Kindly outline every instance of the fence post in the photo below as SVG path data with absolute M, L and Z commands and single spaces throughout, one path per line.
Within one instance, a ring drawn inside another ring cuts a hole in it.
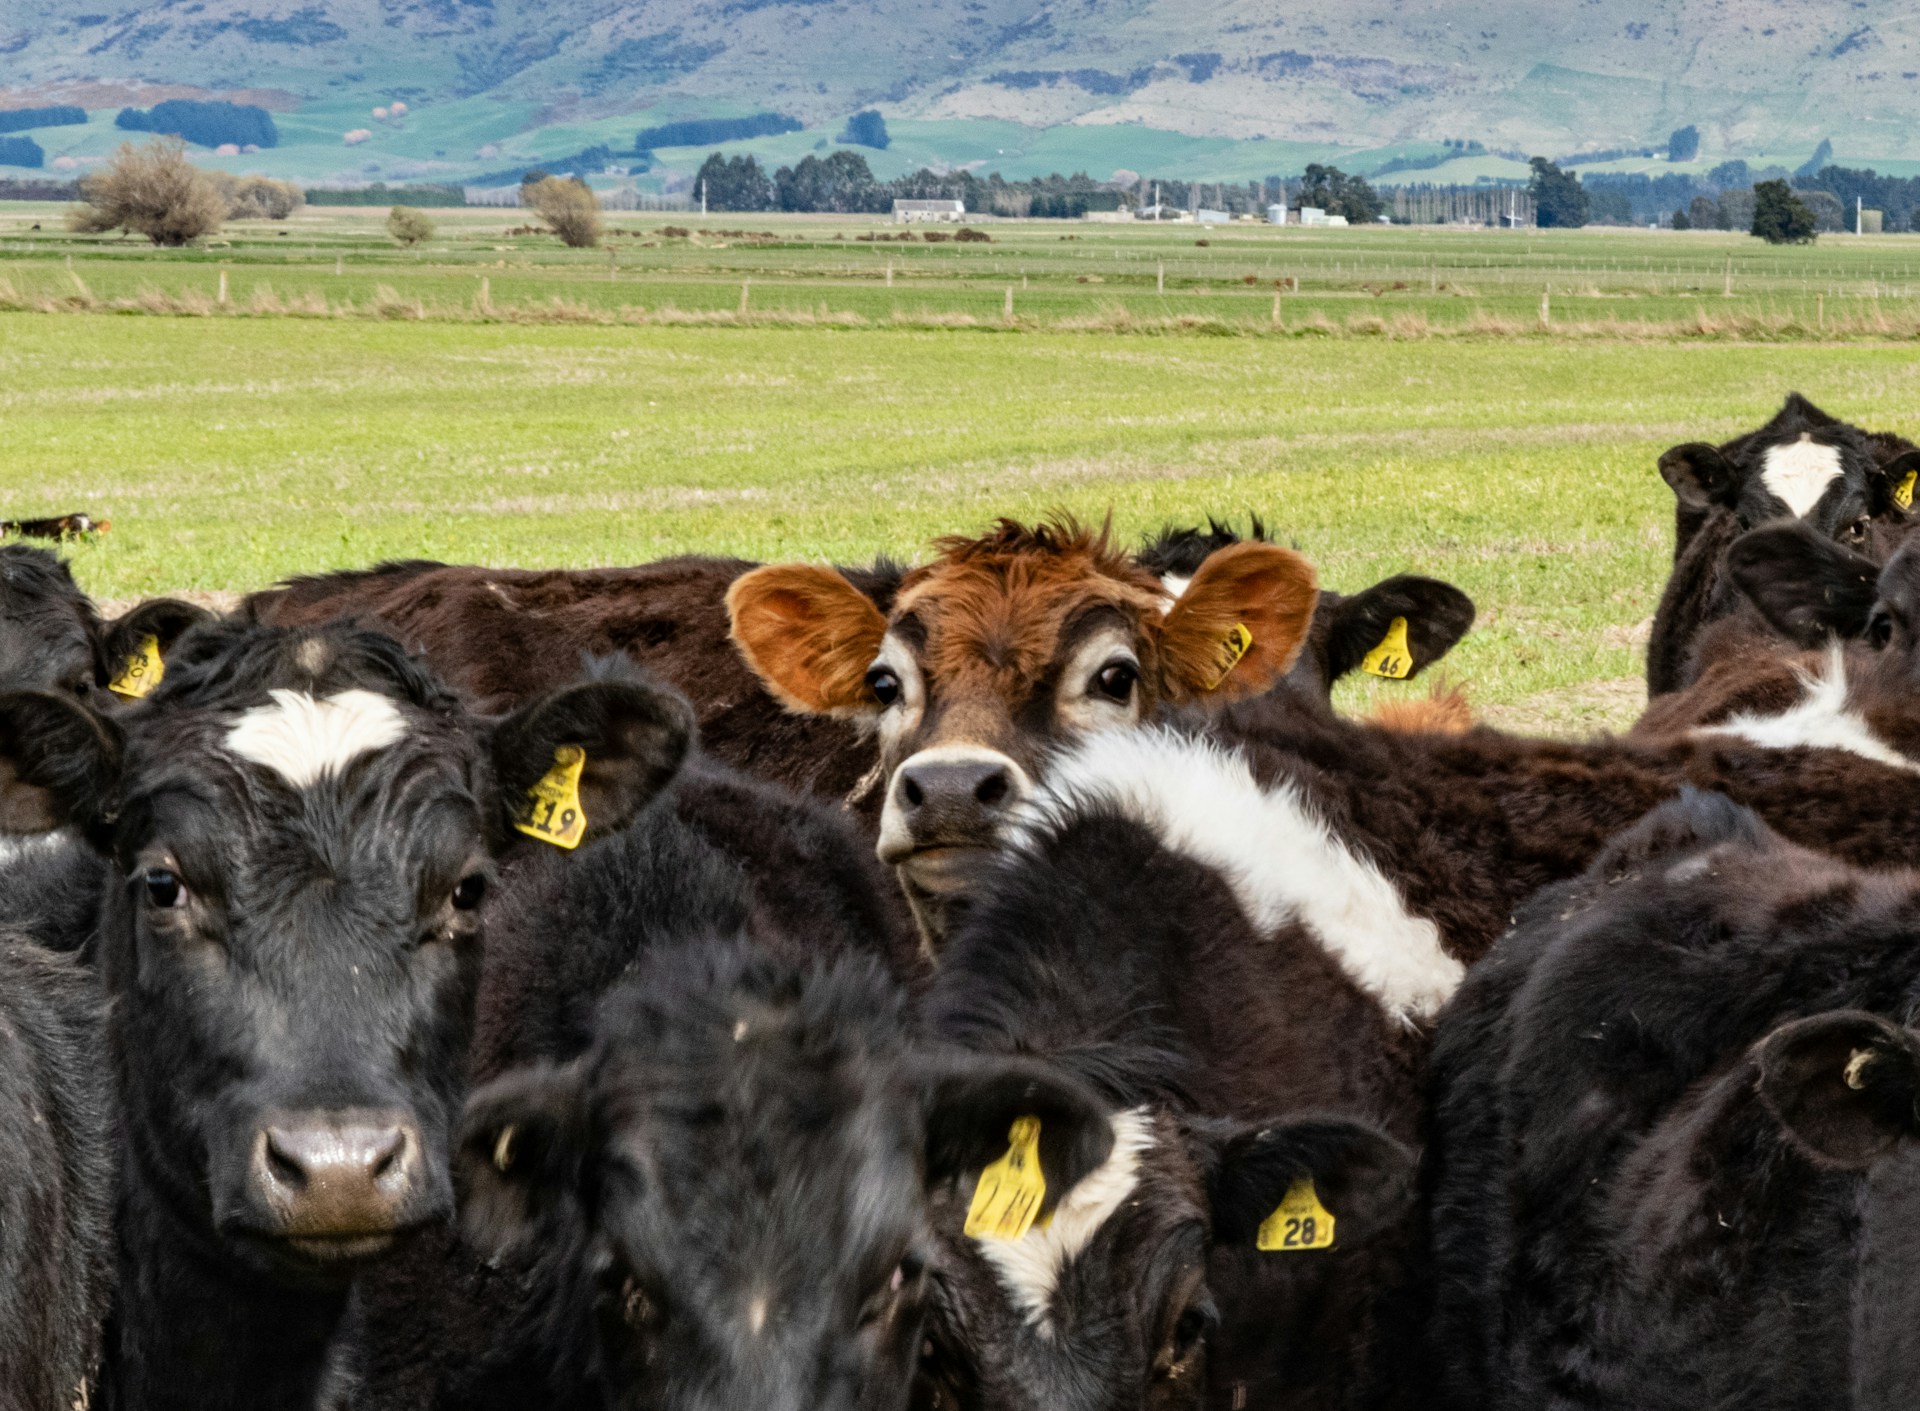
M 742 316 L 748 314 L 750 291 L 750 278 L 743 280 L 738 309 L 738 314 Z
M 1003 318 L 1010 326 L 1014 321 L 1014 300 L 1012 288 L 1010 284 L 1005 291 L 1003 307 Z
M 1164 275 L 1165 271 L 1164 260 L 1158 263 L 1156 283 L 1157 293 L 1164 295 Z
M 1543 330 L 1550 327 L 1550 289 L 1543 289 L 1539 313 L 1539 323 Z

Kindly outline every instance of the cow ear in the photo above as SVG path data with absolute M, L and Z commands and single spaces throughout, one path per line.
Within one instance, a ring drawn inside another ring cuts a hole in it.
M 745 574 L 731 585 L 726 598 L 732 638 L 745 661 L 775 697 L 790 709 L 808 714 L 874 709 L 874 701 L 864 679 L 887 631 L 887 621 L 873 601 L 833 568 L 790 564 L 767 566 Z
M 1470 628 L 1476 615 L 1472 599 L 1449 583 L 1417 575 L 1399 575 L 1331 605 L 1332 623 L 1328 641 L 1330 683 L 1358 668 L 1392 679 L 1409 678 L 1444 657 Z
M 1880 464 L 1878 472 L 1880 490 L 1873 509 L 1876 514 L 1885 514 L 1890 507 L 1905 515 L 1912 512 L 1916 498 L 1920 498 L 1920 450 L 1908 450 Z
M 148 599 L 102 627 L 100 654 L 105 677 L 120 694 L 143 695 L 159 682 L 159 673 L 147 659 L 150 650 L 162 663 L 178 639 L 194 626 L 214 618 L 213 612 L 180 599 Z M 117 683 L 136 681 L 143 689 L 128 691 Z
M 1063 1073 L 1035 1061 L 954 1056 L 926 1068 L 921 1076 L 927 1135 L 926 1170 L 930 1185 L 977 1174 L 1009 1152 L 1015 1122 L 1028 1117 L 1038 1121 L 1037 1152 L 1046 1187 L 1041 1212 L 1051 1210 L 1059 1199 L 1109 1158 L 1114 1144 L 1113 1126 L 1105 1104 L 1085 1085 Z
M 1758 1095 L 1791 1141 L 1817 1163 L 1847 1168 L 1862 1168 L 1892 1149 L 1902 1138 L 1920 1135 L 1920 1048 L 1908 1033 L 1882 1018 L 1862 1011 L 1836 1011 L 1793 1022 L 1776 1029 L 1755 1046 Z
M 0 833 L 38 834 L 71 825 L 95 837 L 111 814 L 124 755 L 123 738 L 117 726 L 85 705 L 61 693 L 28 691 L 0 694 Z
M 516 828 L 565 847 L 623 829 L 672 780 L 687 756 L 696 728 L 691 709 L 677 692 L 632 680 L 597 680 L 575 684 L 541 698 L 500 721 L 493 729 L 491 752 L 501 804 Z
M 1800 521 L 1751 530 L 1732 542 L 1727 552 L 1728 573 L 1734 584 L 1775 631 L 1800 647 L 1818 647 L 1831 635 L 1850 639 L 1863 634 L 1878 593 L 1879 566 Z
M 1398 1221 L 1411 1206 L 1417 1158 L 1412 1150 L 1370 1124 L 1336 1116 L 1298 1118 L 1255 1126 L 1236 1124 L 1203 1134 L 1216 1242 L 1224 1245 L 1307 1249 L 1319 1247 L 1311 1232 L 1306 1239 L 1271 1238 L 1283 1201 L 1310 1212 L 1309 1199 L 1334 1220 L 1333 1242 L 1342 1248 L 1365 1240 Z
M 1318 594 L 1313 567 L 1297 553 L 1268 543 L 1241 542 L 1207 556 L 1176 603 L 1168 611 L 1160 634 L 1164 690 L 1172 701 L 1224 701 L 1258 694 L 1270 688 L 1292 665 L 1309 634 Z
M 1663 453 L 1658 462 L 1659 473 L 1682 503 L 1695 508 L 1706 508 L 1716 505 L 1731 507 L 1738 498 L 1739 477 L 1735 468 L 1716 447 L 1703 443 L 1687 443 L 1673 447 Z
M 587 1137 L 584 1060 L 561 1066 L 542 1064 L 509 1072 L 469 1096 L 455 1145 L 454 1173 L 461 1190 L 461 1223 L 471 1243 L 489 1254 L 503 1254 L 525 1247 L 562 1217 L 577 1193 Z

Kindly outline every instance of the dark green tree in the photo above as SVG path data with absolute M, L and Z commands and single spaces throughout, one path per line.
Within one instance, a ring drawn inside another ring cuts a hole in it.
M 1578 228 L 1587 225 L 1590 214 L 1589 198 L 1576 175 L 1566 172 L 1545 157 L 1533 157 L 1530 163 L 1533 173 L 1528 190 L 1534 205 L 1537 225 L 1543 228 Z
M 855 114 L 848 119 L 845 127 L 836 140 L 841 143 L 863 146 L 878 150 L 884 150 L 890 145 L 890 139 L 883 116 L 876 110 L 866 110 Z
M 1756 184 L 1753 189 L 1755 201 L 1751 233 L 1771 244 L 1809 244 L 1816 238 L 1816 218 L 1813 211 L 1795 196 L 1785 180 L 1772 180 Z
M 792 168 L 782 167 L 774 174 L 775 204 L 782 211 L 851 213 L 889 210 L 892 195 L 876 183 L 865 159 L 857 153 L 841 149 L 822 159 L 809 154 Z
M 715 151 L 706 160 L 696 175 L 693 190 L 697 199 L 704 183 L 708 210 L 740 212 L 770 210 L 774 204 L 774 184 L 754 156 L 746 155 L 728 158 Z
M 1698 154 L 1700 143 L 1700 136 L 1697 126 L 1689 125 L 1676 130 L 1670 135 L 1668 158 L 1670 162 L 1686 162 L 1694 160 Z
M 1684 209 L 1676 208 L 1671 215 L 1671 228 L 1676 231 L 1687 231 L 1693 227 L 1688 212 Z
M 1305 170 L 1299 200 L 1302 207 L 1316 207 L 1344 217 L 1352 224 L 1373 224 L 1385 209 L 1384 202 L 1363 178 L 1342 172 L 1339 168 L 1310 163 Z

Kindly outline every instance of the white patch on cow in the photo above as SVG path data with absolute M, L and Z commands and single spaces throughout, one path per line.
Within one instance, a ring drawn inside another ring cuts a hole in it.
M 766 1322 L 768 1303 L 765 1295 L 758 1295 L 750 1300 L 748 1311 L 748 1323 L 750 1334 L 757 1337 L 762 1331 Z
M 1841 453 L 1838 447 L 1817 444 L 1804 434 L 1797 442 L 1769 447 L 1764 454 L 1762 480 L 1767 489 L 1784 503 L 1795 516 L 1803 518 L 1816 505 L 1831 483 L 1842 474 Z
M 1192 577 L 1173 574 L 1162 575 L 1160 580 L 1163 588 L 1172 600 L 1177 600 L 1183 596 L 1190 584 Z
M 1805 692 L 1801 700 L 1783 713 L 1771 716 L 1742 713 L 1719 725 L 1701 728 L 1696 735 L 1730 735 L 1769 749 L 1820 748 L 1840 750 L 1899 769 L 1920 772 L 1920 764 L 1874 736 L 1865 718 L 1849 710 L 1844 651 L 1837 643 L 1829 649 L 1824 669 L 1819 675 L 1798 672 Z
M 978 746 L 957 744 L 931 747 L 918 752 L 901 763 L 892 776 L 883 808 L 876 853 L 883 862 L 897 863 L 914 851 L 917 844 L 901 803 L 901 772 L 913 767 L 946 764 L 997 764 L 1007 772 L 1010 782 L 1009 811 L 1032 796 L 1034 786 L 1031 777 L 1010 757 L 998 751 Z
M 273 703 L 244 712 L 228 731 L 227 745 L 235 754 L 276 771 L 290 784 L 301 788 L 340 770 L 358 757 L 390 746 L 406 733 L 406 721 L 391 698 L 356 688 L 319 700 L 304 692 L 280 689 L 269 692 Z
M 1155 1140 L 1150 1117 L 1144 1108 L 1117 1112 L 1111 1119 L 1115 1145 L 1106 1161 L 1061 1197 L 1045 1227 L 1035 1225 L 1017 1240 L 976 1239 L 976 1246 L 995 1271 L 1009 1295 L 1042 1337 L 1052 1337 L 1049 1311 L 1061 1271 L 1088 1246 L 1137 1187 L 1141 1160 Z
M 1221 871 L 1252 923 L 1266 931 L 1296 919 L 1307 926 L 1348 975 L 1397 1017 L 1432 1015 L 1449 998 L 1465 973 L 1462 964 L 1443 950 L 1436 923 L 1410 913 L 1396 888 L 1373 863 L 1326 827 L 1293 781 L 1261 789 L 1243 756 L 1209 742 L 1161 729 L 1107 732 L 1090 738 L 1055 760 L 1034 816 L 1043 827 L 1050 816 L 1066 816 L 1089 806 L 1110 806 L 1152 829 L 1166 847 Z
M 1132 634 L 1117 626 L 1106 626 L 1095 631 L 1077 648 L 1058 676 L 1056 691 L 1056 719 L 1063 732 L 1084 732 L 1137 722 L 1139 717 L 1141 690 L 1137 687 L 1123 704 L 1102 694 L 1095 679 L 1104 667 L 1119 660 L 1131 664 L 1137 672 L 1139 665 Z

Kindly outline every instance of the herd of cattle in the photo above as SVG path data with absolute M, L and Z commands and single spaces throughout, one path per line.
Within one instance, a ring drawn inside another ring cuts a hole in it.
M 1461 695 L 1435 690 L 1355 720 L 1330 705 L 1341 675 L 1417 676 L 1470 629 L 1474 605 L 1451 585 L 1406 575 L 1342 597 L 1262 531 L 1175 530 L 1132 552 L 1067 520 L 938 541 L 926 563 L 845 568 L 693 558 L 601 571 L 516 571 L 410 562 L 289 581 L 222 616 L 159 599 L 105 622 L 50 551 L 0 547 L 0 1411 L 87 1408 L 1045 1408 L 1874 1408 L 1920 1405 L 1920 970 L 1920 539 L 1906 549 L 1920 450 L 1832 419 L 1797 395 L 1760 431 L 1660 458 L 1677 500 L 1675 563 L 1649 643 L 1650 708 L 1630 733 L 1574 744 L 1474 727 Z

